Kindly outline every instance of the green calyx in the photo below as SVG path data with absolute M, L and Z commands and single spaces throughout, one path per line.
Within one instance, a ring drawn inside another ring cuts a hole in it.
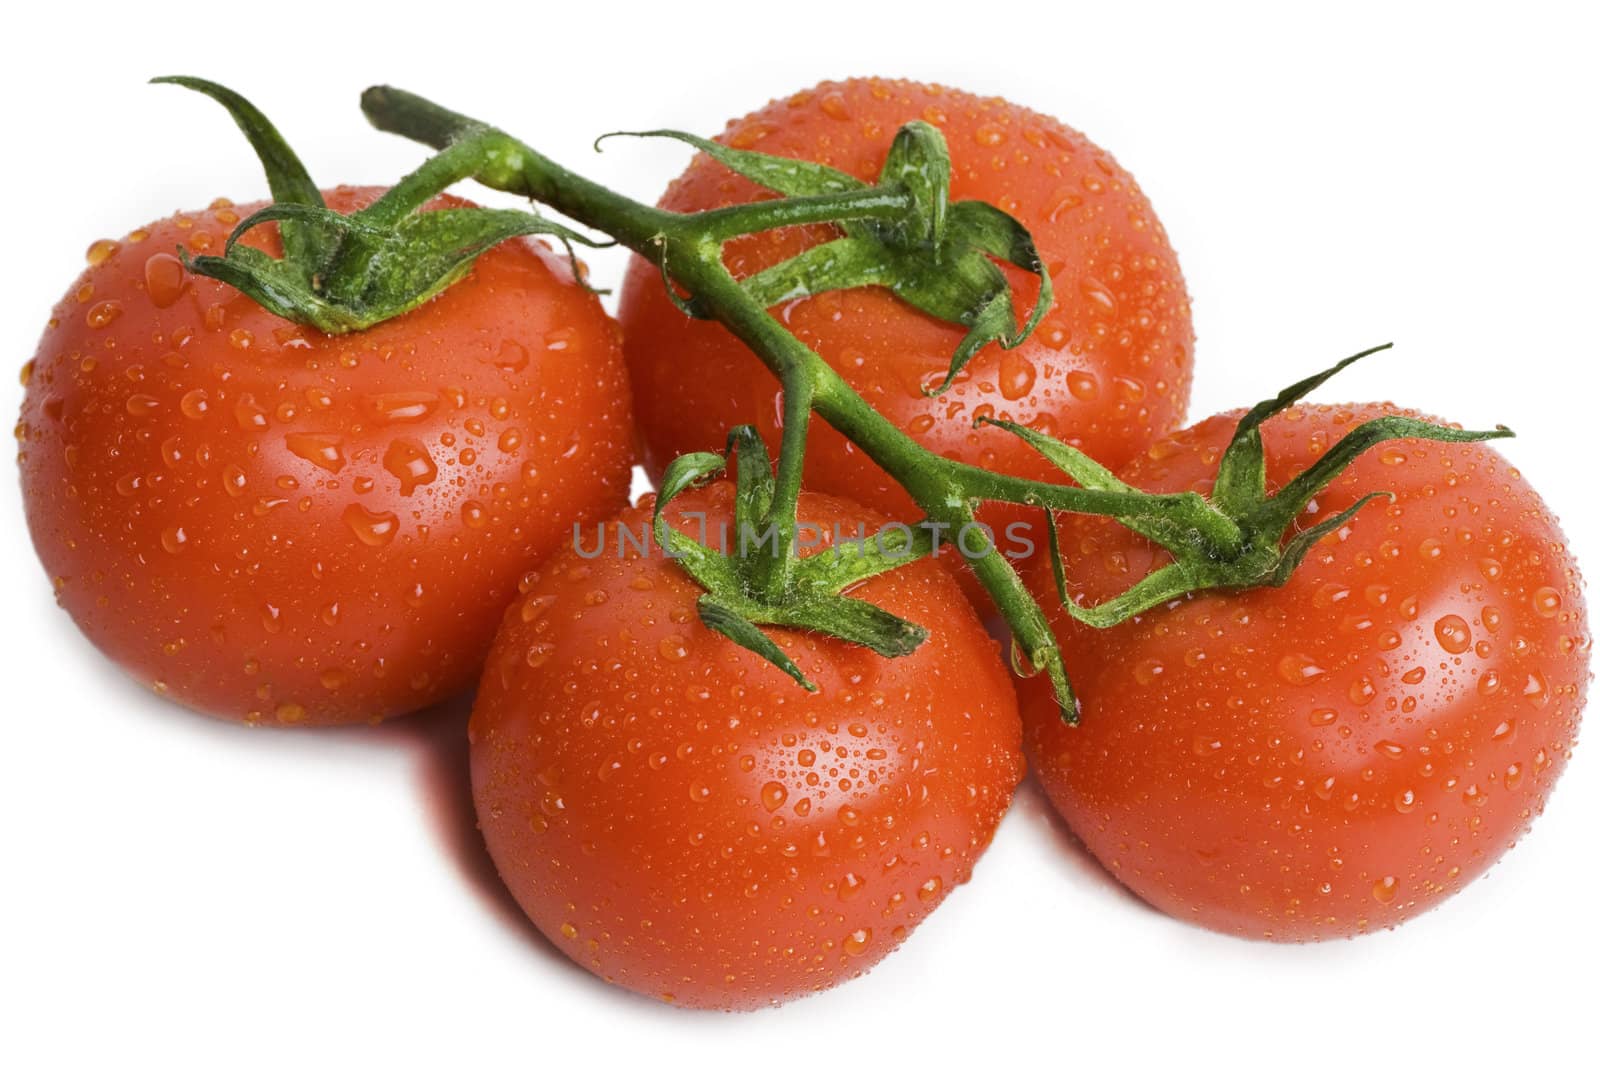
M 192 89 L 220 102 L 246 136 L 264 169 L 275 202 L 240 222 L 228 238 L 223 256 L 181 254 L 189 271 L 227 283 L 278 315 L 333 335 L 362 330 L 405 313 L 431 299 L 465 275 L 479 255 L 509 238 L 533 234 L 553 236 L 571 249 L 572 242 L 595 246 L 592 240 L 530 212 L 481 208 L 449 208 L 422 212 L 423 206 L 451 184 L 486 165 L 472 146 L 433 158 L 364 209 L 345 215 L 329 209 L 301 161 L 273 125 L 245 98 L 222 86 L 192 77 L 163 77 L 152 81 Z M 278 223 L 284 255 L 277 259 L 238 240 L 267 221 Z
M 1118 595 L 1092 607 L 1082 607 L 1069 597 L 1053 516 L 1049 528 L 1049 550 L 1061 603 L 1076 620 L 1097 628 L 1111 627 L 1152 608 L 1197 591 L 1283 585 L 1316 543 L 1346 525 L 1369 503 L 1394 496 L 1381 489 L 1364 494 L 1354 505 L 1303 530 L 1290 532 L 1311 501 L 1365 451 L 1381 443 L 1404 438 L 1463 443 L 1511 437 L 1513 433 L 1503 426 L 1487 431 L 1462 430 L 1399 415 L 1384 415 L 1353 428 L 1316 462 L 1274 493 L 1268 494 L 1261 426 L 1354 362 L 1391 347 L 1384 345 L 1358 353 L 1254 406 L 1240 421 L 1222 458 L 1213 491 L 1206 503 L 1215 522 L 1202 527 L 1157 512 L 1118 517 L 1124 525 L 1163 547 L 1174 559 Z M 1006 421 L 986 420 L 1021 437 L 1085 489 L 1139 493 L 1082 452 L 1031 429 Z
M 866 207 L 861 195 L 880 194 L 881 208 L 832 221 L 843 234 L 742 281 L 743 290 L 763 309 L 828 291 L 882 286 L 921 312 L 966 328 L 942 382 L 927 392 L 933 396 L 947 391 L 957 373 L 990 341 L 1011 349 L 1027 339 L 1053 301 L 1051 278 L 1029 232 L 1013 217 L 982 201 L 949 201 L 951 164 L 944 136 L 929 123 L 914 121 L 898 130 L 875 186 L 821 164 L 737 149 L 683 132 L 663 130 L 609 136 L 666 137 L 689 143 L 730 170 L 787 198 L 835 199 L 856 209 Z M 1038 277 L 1039 293 L 1027 321 L 1018 325 L 1010 284 L 997 262 L 1008 263 Z M 732 228 L 719 227 L 719 212 L 702 213 L 700 218 L 721 240 L 735 236 L 751 217 L 747 210 L 724 210 Z M 757 217 L 763 230 L 786 223 L 780 208 L 769 217 Z M 706 316 L 693 298 L 682 300 L 667 286 L 689 315 Z
M 931 548 L 925 532 L 897 524 L 875 533 L 851 532 L 823 547 L 824 537 L 839 533 L 817 533 L 819 552 L 805 557 L 791 557 L 770 517 L 777 489 L 767 448 L 754 428 L 744 424 L 730 432 L 726 454 L 692 453 L 678 457 L 666 468 L 653 513 L 655 543 L 705 589 L 696 605 L 703 624 L 772 663 L 811 692 L 817 688 L 759 625 L 776 625 L 820 633 L 866 647 L 885 657 L 901 657 L 914 651 L 929 635 L 926 629 L 869 603 L 840 594 L 844 589 L 925 556 Z M 664 511 L 681 492 L 725 470 L 730 457 L 736 459 L 734 530 L 721 529 L 716 547 L 697 541 L 669 524 Z M 787 558 L 787 568 L 773 570 L 764 560 Z

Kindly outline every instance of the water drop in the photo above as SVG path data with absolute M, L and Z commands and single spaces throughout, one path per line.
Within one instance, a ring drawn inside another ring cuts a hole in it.
M 342 442 L 337 436 L 311 433 L 295 433 L 285 436 L 285 444 L 291 453 L 329 472 L 337 473 L 345 466 L 346 460 L 342 452 Z
M 437 467 L 426 447 L 418 440 L 411 438 L 395 439 L 387 448 L 383 461 L 384 468 L 399 481 L 401 494 L 409 497 L 418 486 L 431 483 L 437 476 Z
M 372 547 L 385 546 L 393 540 L 398 530 L 398 517 L 393 512 L 373 512 L 358 503 L 352 503 L 344 511 L 343 518 L 348 527 L 363 544 Z
M 1070 371 L 1066 377 L 1069 392 L 1076 398 L 1083 401 L 1091 401 L 1099 396 L 1099 382 L 1093 374 L 1083 371 Z
M 871 940 L 872 932 L 869 928 L 859 928 L 847 936 L 844 941 L 843 946 L 845 953 L 851 956 L 859 956 L 863 954 Z
M 402 423 L 422 420 L 432 413 L 439 403 L 439 396 L 434 392 L 418 391 L 414 392 L 397 392 L 374 395 L 368 401 L 380 420 L 390 423 Z
M 1290 653 L 1279 660 L 1277 668 L 1280 678 L 1290 684 L 1298 686 L 1309 685 L 1327 672 L 1309 656 L 1298 653 Z
M 176 303 L 185 289 L 187 278 L 186 272 L 180 260 L 172 254 L 163 252 L 148 257 L 144 267 L 146 290 L 152 304 L 159 308 L 166 308 Z
M 109 259 L 120 249 L 120 245 L 114 241 L 106 239 L 100 239 L 91 243 L 86 252 L 86 261 L 91 266 L 97 266 Z
M 1036 377 L 1036 368 L 1021 351 L 1015 349 L 1003 351 L 999 365 L 999 385 L 1002 396 L 1008 400 L 1014 401 L 1025 397 L 1032 388 Z
M 108 300 L 97 303 L 89 309 L 86 315 L 86 322 L 89 327 L 98 329 L 106 327 L 118 318 L 123 310 L 121 303 L 115 300 Z
M 1459 654 L 1469 650 L 1472 645 L 1472 637 L 1470 627 L 1461 616 L 1450 614 L 1442 617 L 1435 622 L 1434 631 L 1437 639 L 1443 649 L 1452 654 Z

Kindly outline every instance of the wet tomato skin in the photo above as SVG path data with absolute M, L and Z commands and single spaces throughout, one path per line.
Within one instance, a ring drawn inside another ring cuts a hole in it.
M 1191 597 L 1100 633 L 1057 619 L 1068 665 L 1085 704 L 1082 726 L 1072 731 L 1057 721 L 1047 692 L 1028 681 L 1020 695 L 1030 756 L 1053 802 L 1092 853 L 1138 895 L 1172 916 L 1228 933 L 1291 942 L 1346 936 L 1395 925 L 1451 896 L 1498 859 L 1539 814 L 1573 747 L 1587 688 L 1591 642 L 1579 572 L 1552 514 L 1516 470 L 1489 446 L 1406 441 L 1379 446 L 1361 458 L 1318 499 L 1316 513 L 1327 517 L 1369 490 L 1392 489 L 1396 502 L 1371 505 L 1344 529 L 1319 543 L 1284 588 Z M 1074 517 L 1061 528 L 1075 593 L 1096 602 L 1146 574 L 1165 554 L 1107 523 Z M 1239 413 L 1215 417 L 1156 444 L 1120 474 L 1132 484 L 1153 490 L 1207 489 Z M 1391 408 L 1303 406 L 1266 425 L 1269 486 L 1281 485 L 1357 424 Z M 1031 578 L 1041 598 L 1052 589 L 1042 570 Z
M 615 329 L 594 298 L 573 281 L 565 259 L 526 241 L 508 243 L 483 256 L 469 275 L 426 306 L 360 333 L 334 338 L 280 319 L 225 285 L 184 272 L 176 248 L 218 253 L 235 222 L 260 206 L 218 203 L 207 211 L 179 214 L 89 251 L 90 266 L 58 305 L 29 368 L 18 437 L 25 506 L 34 543 L 62 605 L 96 646 L 154 689 L 205 713 L 255 723 L 333 724 L 374 720 L 420 708 L 472 683 L 518 576 L 568 538 L 572 522 L 606 516 L 626 500 L 631 452 L 626 379 Z M 331 207 L 350 212 L 382 190 L 341 188 L 326 192 Z M 277 254 L 276 234 L 269 226 L 245 239 Z
M 652 997 L 686 1006 L 742 1010 L 780 1002 L 857 976 L 893 949 L 955 886 L 965 881 L 1005 810 L 1023 769 L 1013 690 L 995 645 L 947 572 L 927 559 L 868 581 L 854 594 L 930 627 L 933 635 L 912 655 L 895 660 L 828 638 L 775 629 L 773 634 L 821 690 L 810 695 L 774 667 L 699 624 L 694 604 L 702 590 L 658 551 L 617 558 L 614 525 L 603 553 L 589 561 L 568 550 L 545 564 L 508 612 L 486 666 L 470 724 L 472 780 L 480 825 L 501 876 L 528 915 L 564 953 L 602 978 Z M 683 515 L 704 511 L 712 530 L 732 513 L 728 484 L 716 484 L 677 498 L 668 510 L 691 535 L 699 528 Z M 806 493 L 799 504 L 801 521 L 875 528 L 882 520 L 852 503 Z M 648 499 L 618 521 L 637 534 L 649 520 Z
M 978 354 L 948 393 L 932 399 L 923 392 L 941 381 L 964 329 L 929 318 L 876 287 L 829 293 L 783 305 L 775 313 L 877 410 L 931 451 L 1015 475 L 1055 481 L 1060 475 L 1019 439 L 994 427 L 973 428 L 976 415 L 1008 418 L 1067 439 L 1108 465 L 1117 466 L 1184 420 L 1190 388 L 1193 335 L 1186 286 L 1166 234 L 1132 175 L 1081 134 L 1055 120 L 1000 100 L 905 81 L 859 79 L 821 84 L 732 122 L 718 140 L 735 147 L 817 161 L 875 181 L 897 128 L 920 118 L 943 130 L 953 162 L 952 199 L 982 199 L 1012 213 L 1030 229 L 1055 281 L 1056 305 L 1029 341 L 1008 352 L 993 344 Z M 729 426 L 753 422 L 775 449 L 781 412 L 778 381 L 723 326 L 687 318 L 668 300 L 656 269 L 636 259 L 627 276 L 619 308 L 647 466 L 656 472 L 681 452 L 719 449 Z M 806 478 L 813 489 L 849 498 L 906 521 L 921 516 L 900 486 L 834 429 L 817 420 L 810 431 Z M 705 210 L 764 197 L 754 185 L 700 156 L 665 192 L 660 206 L 677 211 Z M 831 237 L 828 227 L 772 232 L 729 243 L 727 265 L 743 278 Z M 1031 310 L 1038 288 L 1031 275 L 1010 271 L 1018 310 Z M 981 517 L 999 530 L 1031 515 L 1003 505 L 986 507 Z

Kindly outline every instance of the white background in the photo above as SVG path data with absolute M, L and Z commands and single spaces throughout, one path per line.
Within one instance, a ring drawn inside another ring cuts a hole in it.
M 178 208 L 265 194 L 246 145 L 214 103 L 143 78 L 185 72 L 223 80 L 254 98 L 288 134 L 321 182 L 389 182 L 421 159 L 415 148 L 365 129 L 355 98 L 369 81 L 393 81 L 490 120 L 628 193 L 651 200 L 686 158 L 681 148 L 628 141 L 594 157 L 588 143 L 600 131 L 671 126 L 712 134 L 730 117 L 828 76 L 900 74 L 1010 97 L 1083 129 L 1137 174 L 1172 236 L 1193 293 L 1199 338 L 1193 414 L 1249 402 L 1349 351 L 1393 338 L 1398 352 L 1343 376 L 1326 397 L 1387 397 L 1475 425 L 1504 421 L 1524 434 L 1505 449 L 1553 504 L 1590 571 L 1600 568 L 1594 461 L 1600 223 L 1593 7 L 1286 5 L 1226 13 L 1217 5 L 905 4 L 893 15 L 868 3 L 575 5 L 362 5 L 359 18 L 334 6 L 76 2 L 11 7 L 0 66 L 8 146 L 3 170 L 0 341 L 14 369 L 29 356 L 50 306 L 82 267 L 84 247 Z M 172 709 L 107 667 L 56 608 L 27 542 L 16 490 L 0 488 L 0 659 L 8 692 L 0 748 L 0 1065 L 320 1068 L 350 1066 L 926 1067 L 1031 1054 L 1057 1067 L 1125 1064 L 1468 1067 L 1593 1064 L 1600 766 L 1582 747 L 1534 832 L 1482 882 L 1403 930 L 1321 947 L 1280 947 L 1226 939 L 1170 921 L 1133 901 L 1067 841 L 1030 784 L 972 881 L 869 977 L 776 1011 L 734 1016 L 673 1011 L 607 988 L 559 957 L 501 893 L 471 825 L 460 708 L 369 732 L 251 732 Z M 619 280 L 621 260 L 596 256 L 598 278 Z

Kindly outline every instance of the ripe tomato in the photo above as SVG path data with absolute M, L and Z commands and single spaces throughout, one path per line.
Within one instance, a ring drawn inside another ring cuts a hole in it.
M 373 720 L 424 706 L 471 684 L 520 573 L 568 539 L 573 522 L 608 515 L 626 500 L 631 455 L 626 379 L 614 325 L 571 275 L 564 258 L 525 241 L 508 243 L 482 256 L 469 276 L 423 307 L 359 334 L 331 337 L 280 319 L 224 284 L 188 275 L 174 255 L 177 247 L 217 251 L 234 224 L 257 207 L 218 203 L 205 212 L 179 214 L 89 251 L 90 266 L 59 304 L 29 366 L 18 436 L 26 512 L 35 545 L 62 604 L 95 645 L 156 690 L 207 713 L 251 722 L 325 724 Z M 328 193 L 330 207 L 349 212 L 373 200 L 380 190 L 342 188 Z M 263 226 L 245 239 L 277 254 L 276 229 Z
M 873 406 L 930 450 L 1010 474 L 1054 481 L 1059 474 L 1015 436 L 993 427 L 973 428 L 975 416 L 1005 417 L 1068 440 L 1113 468 L 1182 421 L 1188 404 L 1193 336 L 1186 286 L 1164 231 L 1132 176 L 1076 130 L 1002 100 L 903 81 L 861 79 L 824 83 L 731 123 L 720 140 L 731 146 L 822 162 L 862 179 L 875 180 L 897 129 L 920 118 L 941 128 L 953 162 L 951 199 L 979 199 L 1005 209 L 1030 229 L 1055 282 L 1056 306 L 1029 340 L 1010 352 L 992 344 L 974 358 L 945 395 L 928 398 L 923 390 L 941 382 L 964 329 L 918 312 L 879 288 L 832 292 L 782 306 L 781 319 Z M 776 450 L 781 412 L 778 381 L 720 324 L 688 319 L 668 299 L 655 268 L 635 259 L 623 289 L 619 312 L 648 466 L 656 473 L 681 452 L 719 449 L 729 427 L 754 423 Z M 811 488 L 847 497 L 909 522 L 920 516 L 903 489 L 838 433 L 818 420 L 811 430 L 805 475 Z M 771 195 L 701 156 L 669 187 L 660 204 L 675 211 L 706 210 Z M 726 264 L 744 278 L 829 237 L 828 227 L 760 234 L 729 244 Z M 1008 268 L 1019 313 L 1026 316 L 1038 291 L 1033 277 Z M 1027 513 L 997 504 L 980 515 L 998 531 Z
M 649 500 L 609 524 L 602 552 L 590 561 L 565 550 L 527 581 L 492 649 L 470 723 L 472 779 L 481 829 L 501 875 L 525 911 L 562 951 L 607 981 L 690 1007 L 751 1008 L 809 993 L 858 975 L 894 948 L 970 871 L 1006 809 L 1022 770 L 1014 694 L 996 648 L 946 570 L 924 559 L 861 584 L 859 596 L 931 629 L 931 636 L 911 655 L 893 660 L 828 637 L 778 629 L 768 631 L 820 689 L 809 694 L 773 665 L 701 625 L 695 609 L 701 589 L 651 544 L 648 556 L 618 539 L 619 527 L 638 535 L 650 519 Z M 698 512 L 712 531 L 732 517 L 731 487 L 723 482 L 676 497 L 665 515 L 696 537 Z M 873 530 L 882 520 L 852 503 L 807 493 L 800 498 L 800 521 Z
M 1048 689 L 1029 681 L 1022 700 L 1031 756 L 1050 797 L 1093 854 L 1136 893 L 1168 914 L 1226 932 L 1285 941 L 1344 936 L 1393 925 L 1436 904 L 1494 863 L 1539 813 L 1573 746 L 1586 691 L 1590 643 L 1579 573 L 1552 515 L 1518 473 L 1486 445 L 1406 441 L 1382 445 L 1364 455 L 1316 500 L 1324 517 L 1352 505 L 1363 491 L 1391 489 L 1397 500 L 1370 505 L 1346 527 L 1318 544 L 1284 587 L 1189 597 L 1099 633 L 1060 621 L 1066 661 L 1085 705 L 1081 728 L 1061 725 Z M 1166 554 L 1109 522 L 1073 517 L 1061 529 L 1074 587 L 1092 603 L 1120 590 L 1158 565 Z M 1154 445 L 1120 474 L 1134 486 L 1165 491 L 1208 488 L 1240 413 L 1212 418 Z M 1300 406 L 1268 422 L 1264 433 L 1270 488 L 1302 470 L 1359 422 L 1392 410 L 1381 406 Z M 1051 581 L 1040 569 L 1034 589 L 1044 597 Z

